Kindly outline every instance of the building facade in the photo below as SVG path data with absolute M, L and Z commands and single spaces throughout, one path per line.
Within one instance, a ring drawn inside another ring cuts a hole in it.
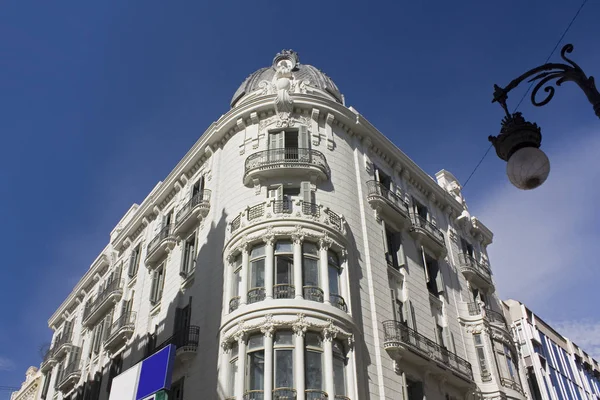
M 42 379 L 42 375 L 37 367 L 32 366 L 27 369 L 25 376 L 25 381 L 21 384 L 21 388 L 19 390 L 12 393 L 10 399 L 13 400 L 35 400 L 38 398 L 41 387 L 40 384 Z
M 531 311 L 523 304 L 514 300 L 508 300 L 504 302 L 505 312 L 508 318 L 518 345 L 521 360 L 523 380 L 527 382 L 525 388 L 530 399 L 537 400 L 600 400 L 600 364 L 574 343 L 556 331 Z
M 210 126 L 167 177 L 157 185 L 142 203 L 133 205 L 111 233 L 109 243 L 48 322 L 54 333 L 52 345 L 40 368 L 46 376 L 42 399 L 107 399 L 112 378 L 166 344 L 176 344 L 177 351 L 171 396 L 175 399 L 207 398 L 246 400 L 307 399 L 405 399 L 524 398 L 518 371 L 516 350 L 496 296 L 486 249 L 492 240 L 492 232 L 468 212 L 458 181 L 444 169 L 431 178 L 352 107 L 346 107 L 344 98 L 331 79 L 313 66 L 301 64 L 295 51 L 281 51 L 269 66 L 252 73 L 235 92 L 229 111 Z

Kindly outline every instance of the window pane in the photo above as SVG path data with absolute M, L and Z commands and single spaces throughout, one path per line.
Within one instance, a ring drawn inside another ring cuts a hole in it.
M 251 262 L 251 272 L 252 274 L 250 283 L 252 288 L 260 287 L 264 287 L 264 283 L 265 259 L 260 259 Z
M 239 270 L 234 273 L 233 284 L 233 291 L 232 296 L 236 297 L 240 295 L 241 281 L 241 270 Z
M 240 253 L 235 256 L 234 263 L 234 269 L 238 269 L 242 264 L 242 254 Z
M 259 334 L 258 335 L 254 335 L 249 337 L 248 342 L 248 349 L 249 351 L 255 349 L 264 347 L 263 346 L 263 335 Z
M 336 357 L 334 357 L 333 362 L 333 374 L 335 389 L 335 395 L 346 395 L 345 370 L 345 364 L 344 360 Z
M 231 349 L 230 354 L 231 352 L 230 358 L 233 359 L 237 357 L 238 357 L 238 344 L 237 342 L 233 342 L 231 346 Z
M 321 337 L 319 334 L 312 332 L 307 332 L 305 338 L 305 343 L 308 348 L 308 346 L 318 348 L 322 348 L 322 342 Z
M 292 281 L 293 271 L 293 256 L 282 256 L 280 255 L 276 257 L 276 284 L 291 284 L 293 280 Z
M 288 241 L 278 241 L 276 244 L 275 248 L 275 252 L 278 253 L 292 253 L 293 251 L 293 247 L 292 242 Z
M 319 286 L 318 260 L 306 257 L 304 257 L 303 264 L 303 277 L 305 286 Z
M 290 348 L 289 350 L 276 350 L 275 365 L 275 388 L 293 387 L 293 352 Z
M 305 355 L 305 385 L 306 389 L 313 389 L 322 390 L 322 353 L 318 352 L 311 351 L 307 351 Z
M 331 265 L 340 267 L 339 266 L 339 262 L 338 257 L 336 253 L 330 250 L 329 252 L 328 250 L 328 264 Z
M 337 267 L 333 266 L 330 264 L 328 268 L 329 282 L 329 286 L 330 294 L 339 294 L 339 270 Z
M 264 386 L 264 351 L 256 351 L 249 354 L 248 357 L 249 374 L 248 375 L 248 390 L 262 390 Z
M 293 335 L 291 331 L 277 331 L 275 337 L 275 345 L 277 346 L 282 345 L 286 345 L 293 346 Z
M 303 253 L 305 254 L 309 254 L 313 255 L 318 256 L 319 252 L 318 248 L 315 243 L 305 242 L 303 245 Z
M 265 246 L 263 245 L 260 245 L 253 247 L 250 254 L 250 258 L 260 257 L 265 255 Z
M 230 397 L 235 395 L 235 383 L 237 379 L 238 369 L 237 359 L 236 361 L 230 363 L 229 383 L 229 387 L 228 389 Z

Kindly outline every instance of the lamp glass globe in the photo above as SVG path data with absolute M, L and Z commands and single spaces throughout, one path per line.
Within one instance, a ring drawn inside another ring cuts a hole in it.
M 507 165 L 507 174 L 510 181 L 515 187 L 524 190 L 528 190 L 536 188 L 543 184 L 546 180 L 550 171 L 550 165 L 549 160 L 545 153 L 538 148 L 532 147 L 525 147 L 515 152 L 509 159 Z

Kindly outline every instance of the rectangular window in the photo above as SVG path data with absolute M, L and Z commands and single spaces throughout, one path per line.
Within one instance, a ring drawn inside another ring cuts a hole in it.
M 168 399 L 171 400 L 183 400 L 184 386 L 184 376 L 177 381 L 171 385 L 171 390 L 170 388 Z
M 345 396 L 346 394 L 346 378 L 345 371 L 347 360 L 342 342 L 336 339 L 333 343 L 333 375 L 335 391 L 336 395 Z
M 150 300 L 152 304 L 156 304 L 160 302 L 162 298 L 164 283 L 165 268 L 165 264 L 163 263 L 153 272 L 152 285 L 151 289 Z
M 436 325 L 436 335 L 437 341 L 440 346 L 444 348 L 446 348 L 446 346 L 444 342 L 444 329 L 440 324 Z
M 51 371 L 46 374 L 45 373 L 43 388 L 42 387 L 41 398 L 42 400 L 46 399 L 47 394 L 49 389 L 50 382 L 52 377 L 52 373 Z
M 461 244 L 461 248 L 463 253 L 473 257 L 474 253 L 474 250 L 472 245 L 463 238 L 462 237 L 460 238 Z
M 379 167 L 375 166 L 374 167 L 375 173 L 375 177 L 378 182 L 388 190 L 392 189 L 391 188 L 391 184 L 392 180 L 390 176 L 384 173 Z
M 386 225 L 385 229 L 386 245 L 386 259 L 388 266 L 398 270 L 402 264 L 404 266 L 404 256 L 402 250 L 401 233 L 391 231 Z
M 242 289 L 241 285 L 242 283 L 241 277 L 242 257 L 241 253 L 236 255 L 234 260 L 233 267 L 234 273 L 232 281 L 232 297 L 239 297 L 241 293 Z
M 425 254 L 425 265 L 427 276 L 427 287 L 430 293 L 436 296 L 438 296 L 444 289 L 441 273 L 439 266 L 438 261 Z
M 229 371 L 229 382 L 227 390 L 230 397 L 235 397 L 235 387 L 237 379 L 238 373 L 238 342 L 233 342 L 230 354 Z
M 428 208 L 420 203 L 418 201 L 413 198 L 413 202 L 414 212 L 418 217 L 424 220 L 428 220 Z
M 263 335 L 253 335 L 248 340 L 247 365 L 248 370 L 247 375 L 247 390 L 263 390 L 264 386 L 264 350 Z
M 197 182 L 193 185 L 192 190 L 192 198 L 202 192 L 204 188 L 204 176 L 201 176 Z
M 312 243 L 307 242 L 303 244 L 303 276 L 304 286 L 308 286 L 319 287 L 319 271 L 318 260 L 319 251 L 316 245 Z
M 140 259 L 141 245 L 138 244 L 131 252 L 128 270 L 128 277 L 133 278 L 137 273 L 140 261 Z
M 484 344 L 482 339 L 481 334 L 473 334 L 473 337 L 480 368 L 482 380 L 486 381 L 490 380 L 491 376 L 490 372 L 488 368 L 486 359 L 485 352 Z
M 275 359 L 274 374 L 274 388 L 293 388 L 294 386 L 293 373 L 293 351 L 294 347 L 293 340 L 293 336 L 291 331 L 280 331 L 276 333 L 274 344 Z
M 184 242 L 184 249 L 182 262 L 180 274 L 182 277 L 186 277 L 190 275 L 194 271 L 196 262 L 196 251 L 195 253 L 196 245 L 196 235 L 194 234 Z
M 424 393 L 423 389 L 423 385 L 422 382 L 409 379 L 406 379 L 406 384 L 407 396 L 408 400 L 423 400 Z

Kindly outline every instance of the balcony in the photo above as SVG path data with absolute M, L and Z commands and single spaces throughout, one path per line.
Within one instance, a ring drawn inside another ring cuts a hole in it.
M 176 243 L 176 239 L 172 232 L 172 225 L 169 224 L 164 226 L 158 233 L 148 244 L 147 248 L 146 263 L 152 265 L 162 257 L 167 254 L 168 251 L 172 250 Z
M 383 321 L 384 337 L 384 348 L 392 358 L 397 361 L 408 362 L 423 367 L 431 369 L 435 374 L 443 375 L 448 381 L 459 387 L 470 387 L 473 382 L 473 375 L 470 363 L 424 336 L 411 329 L 402 322 L 394 321 Z
M 303 148 L 281 148 L 257 152 L 251 155 L 245 160 L 244 185 L 251 186 L 255 180 L 264 180 L 284 176 L 287 178 L 297 177 L 298 178 L 306 178 L 315 177 L 317 180 L 324 181 L 328 179 L 330 174 L 330 169 L 323 154 L 319 151 Z
M 249 390 L 245 392 L 243 396 L 243 400 L 263 400 L 264 398 L 264 391 L 262 390 Z
M 505 318 L 503 314 L 499 312 L 486 308 L 485 311 L 485 319 L 492 325 L 502 329 L 508 332 L 508 326 Z
M 300 200 L 296 201 L 290 200 L 272 200 L 267 202 L 263 202 L 247 208 L 231 221 L 230 226 L 230 232 L 233 234 L 241 228 L 267 221 L 273 218 L 290 219 L 305 219 L 326 225 L 339 232 L 345 235 L 345 225 L 343 217 L 333 211 L 329 208 L 319 204 L 306 202 Z
M 61 373 L 57 380 L 57 388 L 64 394 L 68 393 L 72 389 L 73 389 L 78 382 L 81 376 L 81 370 L 80 361 L 81 360 L 77 359 L 72 362 L 68 364 L 64 370 Z
M 151 345 L 147 348 L 147 356 L 151 355 L 171 344 L 175 345 L 176 349 L 176 362 L 183 363 L 188 361 L 193 358 L 196 354 L 199 342 L 200 330 L 198 326 L 191 325 L 191 326 L 176 332 L 157 346 Z M 151 335 L 150 343 L 156 340 L 156 335 Z
M 231 298 L 229 302 L 229 311 L 230 313 L 238 309 L 240 300 L 240 296 L 236 296 L 236 297 Z
M 470 255 L 466 253 L 458 253 L 460 270 L 467 280 L 482 288 L 489 288 L 493 285 L 490 270 Z
M 410 232 L 415 239 L 417 241 L 425 246 L 432 251 L 438 256 L 445 256 L 446 250 L 444 236 L 441 230 L 429 221 L 428 220 L 417 215 L 413 215 L 412 222 L 412 227 L 410 228 Z
M 187 233 L 201 221 L 208 214 L 210 207 L 210 202 L 211 190 L 203 190 L 196 194 L 177 212 L 173 232 L 174 235 Z
M 297 396 L 296 395 L 296 390 L 292 388 L 277 388 L 272 391 L 273 397 L 272 395 L 273 400 L 295 400 Z
M 318 287 L 314 286 L 304 286 L 303 289 L 303 296 L 305 300 L 308 300 L 322 303 L 324 300 L 324 295 L 323 290 Z
M 104 347 L 110 351 L 118 348 L 127 342 L 127 341 L 132 335 L 135 328 L 136 312 L 130 312 L 122 315 L 107 329 L 104 341 Z
M 469 302 L 471 303 L 467 303 L 467 306 L 468 312 L 470 316 L 477 316 L 481 314 L 481 308 L 479 304 L 480 303 L 473 302 Z
M 344 298 L 339 295 L 335 294 L 330 294 L 330 301 L 333 306 L 345 312 L 347 312 L 347 305 L 345 302 Z
M 41 363 L 40 368 L 41 372 L 46 372 L 52 369 L 56 363 L 57 362 L 54 356 L 54 348 L 50 348 L 45 354 Z
M 61 360 L 63 356 L 73 348 L 71 341 L 71 334 L 67 334 L 61 336 L 55 343 L 53 347 L 54 349 L 54 353 L 52 357 L 55 361 Z
M 293 299 L 295 296 L 295 288 L 293 285 L 285 284 L 276 284 L 273 288 L 273 297 L 276 299 Z
M 516 391 L 523 395 L 525 394 L 520 384 L 517 382 L 509 378 L 500 378 L 500 382 L 502 386 Z
M 328 395 L 325 391 L 314 389 L 308 389 L 306 390 L 305 391 L 305 399 L 308 400 L 326 400 L 328 399 Z
M 250 289 L 247 294 L 247 303 L 250 304 L 264 300 L 266 296 L 264 287 L 259 287 L 251 289 Z
M 84 326 L 90 326 L 94 324 L 110 310 L 122 298 L 122 292 L 123 280 L 113 280 L 92 300 L 87 303 L 84 310 L 82 322 Z
M 404 201 L 400 195 L 396 194 L 379 182 L 375 181 L 367 181 L 367 200 L 371 207 L 372 208 L 382 214 L 386 219 L 396 223 L 402 227 L 410 223 L 409 210 L 408 204 Z

